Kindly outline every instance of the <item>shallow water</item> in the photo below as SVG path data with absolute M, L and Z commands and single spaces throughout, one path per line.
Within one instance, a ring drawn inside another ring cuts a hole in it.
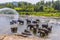
M 56 22 L 52 24 L 47 22 L 51 21 L 50 20 L 52 19 L 50 18 L 46 18 L 38 17 L 20 17 L 20 19 L 24 21 L 24 25 L 17 25 L 18 27 L 18 32 L 16 33 L 22 34 L 20 33 L 24 31 L 25 28 L 26 30 L 27 25 L 25 19 L 28 18 L 32 20 L 39 19 L 40 19 L 41 22 L 38 24 L 40 24 L 40 28 L 42 23 L 48 23 L 49 24 L 50 27 L 52 25 L 53 26 L 52 31 L 52 33 L 50 33 L 47 39 L 52 40 L 60 40 L 60 24 L 57 22 L 60 22 L 60 19 L 53 19 L 52 20 L 56 20 Z M 0 35 L 7 34 L 14 34 L 12 33 L 10 27 L 11 29 L 12 25 L 10 25 L 10 21 L 11 19 L 7 17 L 0 17 Z

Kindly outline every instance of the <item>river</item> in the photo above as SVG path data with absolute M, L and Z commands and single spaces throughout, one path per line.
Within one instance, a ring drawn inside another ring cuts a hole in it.
M 40 25 L 40 28 L 42 23 L 48 23 L 49 26 L 54 26 L 52 27 L 52 33 L 49 34 L 48 39 L 50 39 L 50 40 L 60 40 L 60 19 L 52 19 L 52 18 L 42 18 L 42 17 L 20 17 L 20 19 L 24 21 L 24 25 L 18 25 L 18 32 L 19 34 L 24 31 L 25 28 L 26 29 L 27 24 L 26 24 L 26 20 L 25 19 L 28 18 L 29 19 L 35 20 L 35 19 L 40 19 L 41 22 L 39 24 Z M 11 19 L 9 17 L 0 17 L 0 35 L 3 35 L 3 34 L 12 34 L 11 29 L 10 29 L 12 25 L 10 25 L 10 21 Z M 51 20 L 53 20 L 51 21 Z M 54 21 L 52 22 L 52 21 Z

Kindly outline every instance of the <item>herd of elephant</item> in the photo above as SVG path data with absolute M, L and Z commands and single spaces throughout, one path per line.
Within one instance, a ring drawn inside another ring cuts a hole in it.
M 31 21 L 32 20 L 26 19 L 26 22 L 27 22 L 27 29 L 24 30 L 25 33 L 22 33 L 22 34 L 27 34 L 28 35 L 27 33 L 29 33 L 32 32 L 35 36 L 38 32 L 40 37 L 45 37 L 45 36 L 48 36 L 49 33 L 51 33 L 52 30 L 52 26 L 49 27 L 48 24 L 42 24 L 42 26 L 41 27 L 39 27 L 40 20 L 39 19 L 36 19 L 35 21 Z M 21 20 L 18 20 L 19 24 L 24 25 L 24 21 Z M 11 25 L 17 22 L 13 20 L 12 22 L 10 22 L 10 25 Z M 12 30 L 13 32 L 17 32 L 17 28 L 14 29 L 13 27 Z M 31 22 L 33 22 L 31 23 Z M 32 24 L 33 23 L 33 24 Z M 14 31 L 15 30 L 15 31 Z M 29 30 L 29 31 L 28 31 Z

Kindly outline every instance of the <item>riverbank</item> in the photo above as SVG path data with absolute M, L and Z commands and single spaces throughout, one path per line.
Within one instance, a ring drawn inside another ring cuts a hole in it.
M 51 17 L 60 17 L 60 12 L 54 12 L 56 13 L 52 12 L 19 12 L 20 15 L 29 15 L 40 16 Z
M 0 40 L 44 40 L 46 39 L 35 37 L 25 37 L 14 35 L 1 35 L 0 38 Z M 50 40 L 48 39 L 47 39 L 45 40 Z
M 52 17 L 54 16 L 49 17 L 45 16 L 41 16 L 29 15 L 20 15 L 20 17 L 37 17 L 44 18 L 48 18 L 59 19 L 60 17 Z

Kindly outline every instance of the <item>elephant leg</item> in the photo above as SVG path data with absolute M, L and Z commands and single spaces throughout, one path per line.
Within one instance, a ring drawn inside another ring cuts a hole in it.
M 40 36 L 43 37 L 45 36 L 45 33 L 40 33 Z

